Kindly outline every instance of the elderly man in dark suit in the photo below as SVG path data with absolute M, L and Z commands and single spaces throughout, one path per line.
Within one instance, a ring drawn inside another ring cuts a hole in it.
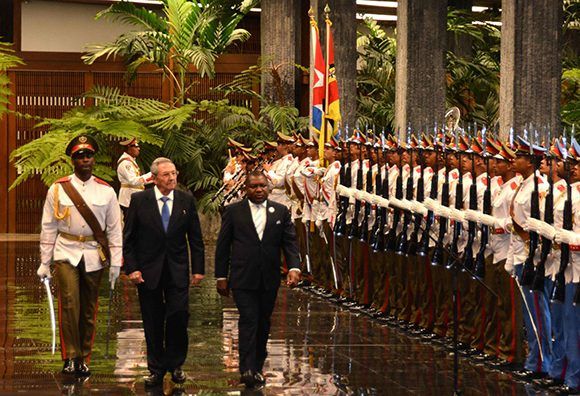
M 226 207 L 222 217 L 222 222 L 216 248 L 216 256 L 215 275 L 217 279 L 217 291 L 224 296 L 229 296 L 230 288 L 239 313 L 239 355 L 241 382 L 248 387 L 266 384 L 261 370 L 268 353 L 266 349 L 270 326 L 270 318 L 274 308 L 278 289 L 281 282 L 280 274 L 281 252 L 283 251 L 289 270 L 287 284 L 294 287 L 300 280 L 299 259 L 295 228 L 291 220 L 290 212 L 284 205 L 268 200 L 268 181 L 261 172 L 252 172 L 246 179 L 246 199 Z
M 188 303 L 190 285 L 198 285 L 204 276 L 204 246 L 197 212 L 193 197 L 190 193 L 176 190 L 177 180 L 177 172 L 174 164 L 168 158 L 158 158 L 150 165 L 156 187 L 132 195 L 124 229 L 124 269 L 130 280 L 137 285 L 147 346 L 147 359 L 150 376 L 145 378 L 145 385 L 149 387 L 161 385 L 166 372 L 170 372 L 174 383 L 185 383 L 186 376 L 181 367 L 185 360 L 188 347 L 187 327 L 189 318 Z

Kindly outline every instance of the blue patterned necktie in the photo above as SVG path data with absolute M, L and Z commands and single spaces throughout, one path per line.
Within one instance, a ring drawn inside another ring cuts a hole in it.
M 162 223 L 165 231 L 166 233 L 168 228 L 170 217 L 169 208 L 167 202 L 170 198 L 166 196 L 164 196 L 160 198 L 163 202 L 163 205 L 161 213 Z

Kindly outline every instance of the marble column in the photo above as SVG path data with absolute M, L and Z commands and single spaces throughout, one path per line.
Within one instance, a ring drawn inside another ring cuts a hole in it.
M 397 38 L 396 84 L 395 105 L 395 127 L 401 131 L 405 130 L 409 124 L 416 130 L 420 129 L 427 124 L 432 125 L 436 121 L 440 126 L 443 121 L 445 108 L 445 82 L 444 53 L 447 41 L 446 28 L 446 12 L 447 0 L 399 0 L 397 12 Z
M 560 130 L 560 103 L 562 67 L 561 63 L 562 9 L 562 0 L 502 0 L 502 7 L 500 93 L 500 132 L 503 137 L 507 137 L 510 127 L 514 128 L 517 133 L 521 133 L 526 125 L 532 124 L 539 129 L 549 125 L 552 127 L 552 136 Z

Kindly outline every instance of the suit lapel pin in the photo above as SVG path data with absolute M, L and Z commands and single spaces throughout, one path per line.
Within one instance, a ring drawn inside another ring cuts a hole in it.
M 184 215 L 188 213 L 187 212 L 184 208 L 183 213 Z
M 275 208 L 271 206 L 268 208 L 269 213 L 273 213 L 275 212 Z
M 281 224 L 281 220 L 277 220 L 276 223 L 277 224 Z

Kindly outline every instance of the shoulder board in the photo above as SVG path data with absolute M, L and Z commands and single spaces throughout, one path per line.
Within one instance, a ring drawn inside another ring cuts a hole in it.
M 566 190 L 566 186 L 562 185 L 564 184 L 559 184 L 557 187 L 557 188 L 560 192 L 564 192 Z
M 433 169 L 429 167 L 428 169 L 429 173 L 432 173 L 430 174 L 434 173 L 434 170 Z
M 452 179 L 457 179 L 459 178 L 459 174 L 455 172 L 454 172 L 450 174 L 452 175 L 452 177 L 454 178 Z
M 488 182 L 487 179 L 487 177 L 483 177 L 485 178 L 481 178 L 483 179 L 481 180 L 483 185 L 487 186 Z
M 538 176 L 537 178 L 538 180 L 538 184 L 542 184 L 544 183 L 544 179 L 542 177 Z
M 335 162 L 335 163 L 334 167 L 338 169 L 340 169 L 340 165 L 341 166 L 339 162 Z
M 110 187 L 111 187 L 108 183 L 103 180 L 99 178 L 96 177 L 94 178 L 97 183 Z
M 55 183 L 60 183 L 67 182 L 71 180 L 70 176 L 67 176 L 63 177 L 55 181 Z
M 510 186 L 512 190 L 516 190 L 518 186 L 518 182 L 517 184 L 514 180 L 510 185 Z
M 577 191 L 579 191 L 580 193 L 580 185 L 579 183 L 576 187 Z

